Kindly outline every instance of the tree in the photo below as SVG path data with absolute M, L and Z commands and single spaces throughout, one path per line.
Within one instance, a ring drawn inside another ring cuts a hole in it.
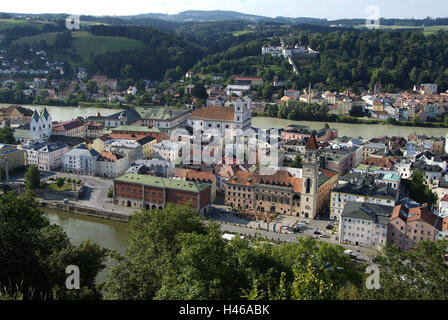
M 89 80 L 87 84 L 87 85 L 86 89 L 89 93 L 94 94 L 98 93 L 98 86 L 96 81 L 90 80 Z
M 34 199 L 36 195 L 29 191 L 20 195 L 12 191 L 0 199 L 0 267 L 0 287 L 6 286 L 6 292 L 13 296 L 17 294 L 25 299 L 97 299 L 101 297 L 101 293 L 95 285 L 95 279 L 98 273 L 106 266 L 103 264 L 107 251 L 92 243 L 85 242 L 78 246 L 72 245 L 62 228 L 51 224 L 38 207 Z M 77 265 L 80 270 L 80 280 L 81 290 L 67 290 L 65 286 L 66 275 L 65 270 L 68 265 Z
M 200 217 L 188 207 L 181 207 L 169 205 L 163 210 L 141 211 L 132 216 L 129 223 L 129 245 L 125 257 L 116 257 L 117 265 L 110 270 L 104 288 L 106 292 L 106 297 L 110 299 L 153 299 L 162 286 L 162 279 L 168 271 L 167 269 L 181 248 L 181 235 L 194 232 L 198 234 L 206 234 L 206 229 Z
M 0 143 L 3 144 L 14 144 L 16 143 L 13 135 L 13 130 L 9 127 L 2 127 L 4 128 L 0 128 Z
M 277 255 L 282 255 L 285 263 L 290 263 L 290 270 L 281 274 L 279 283 L 276 287 L 260 288 L 260 282 L 256 281 L 256 287 L 253 285 L 247 295 L 252 299 L 263 299 L 267 297 L 272 300 L 321 300 L 338 299 L 341 291 L 352 285 L 360 287 L 362 283 L 362 276 L 358 266 L 354 265 L 349 257 L 343 253 L 344 251 L 343 247 L 333 245 L 323 242 L 319 242 L 310 237 L 306 238 L 299 238 L 298 244 L 279 245 Z
M 70 48 L 72 35 L 70 31 L 63 31 L 65 32 L 59 33 L 57 34 L 54 46 L 57 48 L 62 49 Z
M 448 250 L 448 239 L 434 241 L 420 241 L 413 250 L 402 252 L 395 246 L 385 246 L 375 258 L 374 261 L 379 267 L 380 271 L 380 290 L 368 290 L 363 287 L 362 294 L 367 299 L 396 300 L 444 300 L 448 299 L 448 280 L 446 277 L 448 270 L 448 259 L 446 253 Z
M 207 99 L 208 96 L 205 88 L 204 85 L 200 84 L 196 84 L 191 90 L 192 96 L 201 99 Z
M 219 225 L 211 221 L 206 225 L 191 207 L 170 205 L 163 210 L 143 210 L 132 217 L 130 222 L 129 246 L 125 257 L 116 256 L 117 265 L 111 269 L 104 287 L 108 299 L 210 299 L 214 300 L 235 299 L 261 299 L 267 297 L 273 299 L 336 299 L 340 291 L 349 284 L 359 286 L 362 276 L 348 256 L 344 255 L 342 247 L 320 242 L 310 238 L 300 239 L 298 244 L 283 244 L 275 245 L 259 239 L 250 240 L 237 237 L 228 244 L 223 240 Z
M 57 179 L 57 183 L 56 183 L 59 188 L 61 188 L 64 184 L 64 179 L 60 177 Z
M 33 165 L 29 167 L 25 175 L 25 180 L 26 180 L 25 184 L 27 189 L 35 190 L 40 188 L 40 173 L 36 166 Z
M 302 159 L 300 155 L 297 155 L 294 160 L 291 164 L 290 167 L 295 168 L 302 168 Z
M 415 171 L 412 176 L 410 180 L 403 179 L 402 182 L 406 191 L 409 195 L 409 197 L 421 204 L 427 203 L 432 207 L 437 201 L 437 195 L 433 193 L 431 189 L 426 185 L 423 173 L 419 171 Z
M 107 193 L 107 197 L 109 198 L 113 198 L 114 190 L 113 192 L 113 187 L 111 186 L 108 191 Z

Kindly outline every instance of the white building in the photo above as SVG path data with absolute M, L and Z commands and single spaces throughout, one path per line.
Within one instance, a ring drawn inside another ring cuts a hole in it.
M 97 174 L 102 177 L 111 178 L 115 178 L 123 175 L 126 171 L 129 165 L 128 158 L 114 152 L 109 152 L 105 151 L 100 154 L 97 160 Z
M 62 166 L 64 171 L 71 173 L 81 174 L 88 175 L 97 175 L 97 160 L 100 155 L 96 150 L 90 150 L 83 144 L 71 150 L 62 157 Z
M 132 86 L 130 86 L 127 90 L 127 94 L 129 94 L 135 96 L 137 92 L 137 91 L 136 87 Z
M 45 107 L 44 110 L 40 113 L 35 109 L 30 123 L 16 129 L 15 128 L 14 136 L 17 141 L 24 142 L 28 141 L 31 142 L 40 142 L 48 140 L 52 133 L 52 129 L 53 127 L 52 122 L 52 118 Z
M 164 140 L 159 143 L 154 145 L 153 157 L 157 159 L 164 160 L 175 164 L 179 163 L 183 156 L 184 156 L 183 151 L 185 150 L 189 150 L 189 142 L 183 142 Z
M 62 143 L 41 143 L 37 142 L 35 143 L 29 143 L 22 145 L 18 146 L 19 149 L 23 149 L 25 152 L 25 165 L 34 165 L 40 170 L 48 171 L 56 169 L 62 167 L 62 156 L 70 151 L 68 146 Z
M 282 48 L 283 50 L 282 46 L 263 46 L 262 49 L 262 55 L 270 55 L 276 57 L 280 57 L 283 55 Z
M 110 139 L 105 142 L 105 151 L 117 153 L 124 156 L 128 158 L 128 162 L 131 163 L 139 159 L 143 159 L 143 147 L 138 142 L 134 140 L 116 139 Z
M 354 178 L 353 180 L 343 184 L 337 184 L 331 192 L 330 205 L 330 219 L 339 221 L 342 213 L 344 210 L 347 203 L 354 202 L 368 203 L 394 207 L 399 195 L 398 191 L 384 184 L 374 184 L 374 179 Z
M 244 92 L 249 92 L 249 91 L 251 87 L 250 85 L 228 85 L 225 89 L 227 97 L 228 96 L 232 96 L 230 95 L 234 94 L 238 96 L 242 96 Z
M 348 202 L 341 216 L 339 227 L 340 234 L 339 239 L 340 243 L 345 243 L 357 246 L 361 246 L 375 248 L 387 242 L 387 229 L 394 207 L 366 203 L 352 202 Z
M 191 115 L 188 121 L 188 125 L 194 129 L 204 131 L 214 129 L 219 130 L 224 138 L 226 130 L 234 131 L 236 129 L 241 129 L 244 131 L 251 128 L 251 123 L 252 115 L 250 107 L 250 102 L 241 100 L 237 100 L 234 106 L 212 106 L 196 109 Z

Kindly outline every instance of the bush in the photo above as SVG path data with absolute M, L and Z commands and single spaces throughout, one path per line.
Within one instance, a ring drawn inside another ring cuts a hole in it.
M 64 185 L 64 179 L 62 178 L 58 178 L 57 181 L 56 185 L 60 188 Z

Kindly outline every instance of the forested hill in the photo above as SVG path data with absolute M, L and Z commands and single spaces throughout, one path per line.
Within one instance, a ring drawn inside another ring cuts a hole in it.
M 319 58 L 311 61 L 298 61 L 300 75 L 289 72 L 290 66 L 281 59 L 269 59 L 261 57 L 261 47 L 263 43 L 278 43 L 279 38 L 263 39 L 246 42 L 214 55 L 208 56 L 196 64 L 193 71 L 203 73 L 222 73 L 253 74 L 258 71 L 258 76 L 263 76 L 265 80 L 271 80 L 276 75 L 282 80 L 290 80 L 292 87 L 299 89 L 307 87 L 308 83 L 325 83 L 330 90 L 339 90 L 351 87 L 355 88 L 359 87 L 370 88 L 379 82 L 388 86 L 387 90 L 392 91 L 397 88 L 404 89 L 411 89 L 415 83 L 435 82 L 443 92 L 448 88 L 448 32 L 442 31 L 427 35 L 420 31 L 403 31 L 391 30 L 384 31 L 341 32 L 337 31 L 322 33 L 311 33 L 307 31 L 298 32 L 295 37 L 291 39 L 291 43 L 300 42 L 319 52 Z
M 88 68 L 91 73 L 97 73 L 106 74 L 111 77 L 120 78 L 143 79 L 159 80 L 163 78 L 168 70 L 173 69 L 176 77 L 180 77 L 199 60 L 206 54 L 204 48 L 189 42 L 173 34 L 165 33 L 155 29 L 139 27 L 114 27 L 102 25 L 94 25 L 89 28 L 89 32 L 95 35 L 118 37 L 124 37 L 140 41 L 146 45 L 144 49 L 131 51 L 110 52 L 92 57 Z M 126 66 L 126 72 L 123 71 Z

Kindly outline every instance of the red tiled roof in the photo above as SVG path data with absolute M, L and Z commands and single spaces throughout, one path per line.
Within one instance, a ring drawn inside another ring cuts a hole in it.
M 114 152 L 110 152 L 104 151 L 100 155 L 103 161 L 112 162 L 116 162 L 121 159 L 123 158 L 123 156 Z
M 58 123 L 54 125 L 52 130 L 55 131 L 66 131 L 74 129 L 84 125 L 85 124 L 81 121 L 77 119 L 75 120 Z
M 408 208 L 402 205 L 399 205 L 394 208 L 390 221 L 394 219 L 399 218 L 407 223 L 415 221 L 422 220 L 430 225 L 435 227 L 438 218 L 429 208 L 425 207 Z
M 204 107 L 197 109 L 191 114 L 190 118 L 205 119 L 214 120 L 218 120 L 233 121 L 234 119 L 234 107 L 218 106 L 207 106 L 209 107 Z
M 293 188 L 295 193 L 300 193 L 302 185 L 302 178 L 295 178 L 288 172 L 279 170 L 273 175 L 261 175 L 257 172 L 238 171 L 234 177 L 227 182 L 234 184 L 250 186 L 254 184 L 276 185 L 279 186 Z
M 394 158 L 378 157 L 370 157 L 363 161 L 362 160 L 362 164 L 391 169 L 394 165 L 397 160 L 398 162 L 398 160 Z
M 196 181 L 212 183 L 213 182 L 214 174 L 211 172 L 207 172 L 188 169 L 175 168 L 174 171 L 174 176 L 189 181 L 193 181 L 198 182 Z
M 314 132 L 313 132 L 310 137 L 305 148 L 307 150 L 318 150 L 319 147 Z

